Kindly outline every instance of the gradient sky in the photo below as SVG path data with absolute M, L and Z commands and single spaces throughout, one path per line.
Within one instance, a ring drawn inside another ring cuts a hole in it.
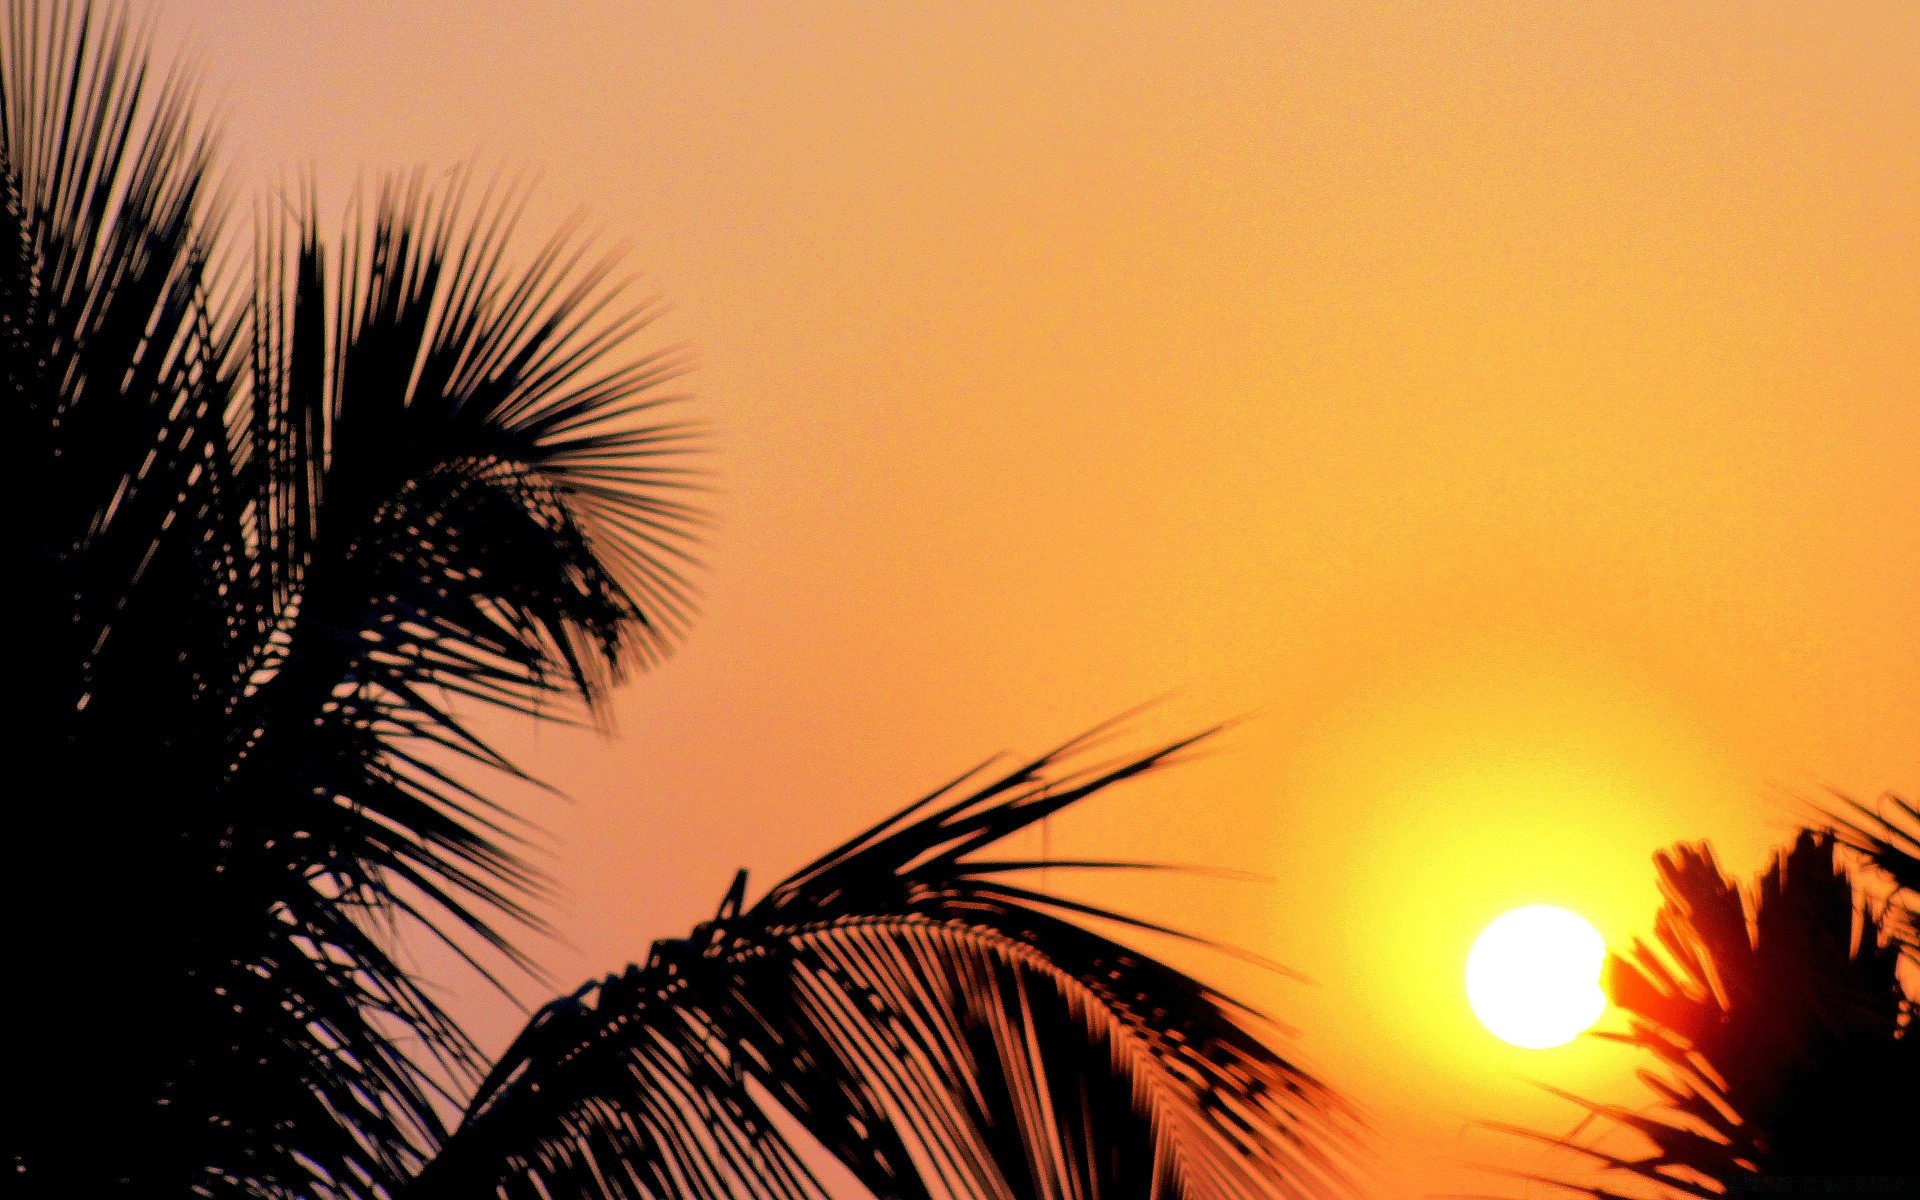
M 563 981 L 615 968 L 712 911 L 737 865 L 762 884 L 989 752 L 1038 749 L 1144 699 L 1173 694 L 1140 723 L 1138 742 L 1245 715 L 1211 758 L 1109 796 L 1050 831 L 1053 854 L 1119 854 L 1239 868 L 1268 880 L 1086 884 L 1098 898 L 1279 958 L 1315 981 L 1295 984 L 1216 958 L 1181 958 L 1296 1026 L 1302 1056 L 1369 1110 L 1390 1145 L 1388 1194 L 1514 1187 L 1460 1171 L 1456 1160 L 1533 1161 L 1470 1123 L 1484 1117 L 1560 1130 L 1577 1116 L 1527 1081 L 1631 1100 L 1627 1060 L 1594 1044 L 1541 1053 L 1506 1049 L 1472 1023 L 1459 982 L 1467 944 L 1488 918 L 1531 901 L 1575 907 L 1621 946 L 1651 923 L 1655 848 L 1705 836 L 1746 873 L 1826 789 L 1920 791 L 1920 5 L 1870 4 L 839 5 L 170 0 L 159 19 L 163 47 L 190 46 L 223 116 L 238 195 L 311 168 L 331 195 L 384 169 L 472 162 L 539 173 L 533 233 L 582 209 L 672 306 L 657 339 L 693 347 L 698 408 L 721 432 L 705 615 L 679 656 L 620 695 L 617 739 L 509 726 L 506 743 L 572 799 L 543 803 L 563 938 L 541 955 Z M 496 1047 L 518 1021 L 510 1005 L 475 991 L 457 1002 Z

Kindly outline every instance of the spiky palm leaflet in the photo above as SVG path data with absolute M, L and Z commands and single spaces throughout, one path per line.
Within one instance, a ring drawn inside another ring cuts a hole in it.
M 1846 799 L 1832 815 L 1842 839 L 1874 865 L 1891 888 L 1888 908 L 1900 918 L 1892 926 L 1893 932 L 1903 940 L 1908 956 L 1920 967 L 1920 805 L 1897 795 L 1885 794 L 1874 805 Z

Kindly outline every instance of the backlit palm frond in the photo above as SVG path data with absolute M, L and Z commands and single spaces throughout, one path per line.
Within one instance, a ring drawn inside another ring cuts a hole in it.
M 409 914 L 450 936 L 461 926 L 512 949 L 494 926 L 537 882 L 515 858 L 510 823 L 449 774 L 450 751 L 504 766 L 457 722 L 445 697 L 464 692 L 522 709 L 600 694 L 623 666 L 655 660 L 685 621 L 691 598 L 680 567 L 697 515 L 687 504 L 689 430 L 657 415 L 667 363 L 624 350 L 644 313 L 621 315 L 606 271 L 557 242 L 523 269 L 509 263 L 504 202 L 466 206 L 413 184 L 392 187 L 343 250 L 323 250 L 312 212 L 262 220 L 254 302 L 223 307 L 210 150 L 181 81 L 151 78 L 143 42 L 118 9 L 12 0 L 0 49 L 0 373 L 9 560 L 15 563 L 18 787 L 8 798 L 19 868 L 7 874 L 19 997 L 7 1034 L 12 1118 L 3 1125 L 9 1179 L 25 1196 L 95 1194 L 117 1184 L 156 1194 L 374 1196 L 393 1190 L 441 1136 L 438 1087 L 478 1063 L 465 1039 L 392 956 L 391 925 Z
M 1843 810 L 1832 815 L 1844 839 L 1877 867 L 1894 887 L 1893 906 L 1902 917 L 1898 930 L 1911 957 L 1920 958 L 1920 806 L 1890 793 L 1873 806 L 1849 800 Z
M 21 628 L 15 672 L 29 698 L 27 753 L 51 752 L 75 717 L 107 725 L 125 683 L 169 704 L 151 718 L 163 727 L 212 690 L 235 658 L 216 597 L 240 551 L 237 529 L 219 517 L 187 529 L 178 516 L 221 508 L 225 495 L 225 417 L 231 394 L 230 345 L 206 300 L 204 282 L 213 214 L 208 212 L 210 144 L 191 118 L 190 94 L 177 80 L 155 81 L 144 64 L 144 47 L 119 13 L 15 2 L 8 4 L 0 64 L 0 279 L 6 402 L 3 472 L 10 507 L 5 529 Z
M 1638 1133 L 1649 1150 L 1613 1155 L 1578 1145 L 1616 1184 L 1582 1187 L 1596 1195 L 1631 1194 L 1636 1181 L 1703 1197 L 1793 1177 L 1910 1174 L 1920 1167 L 1920 1041 L 1908 1035 L 1912 1005 L 1901 988 L 1898 947 L 1886 938 L 1881 914 L 1856 888 L 1836 854 L 1840 845 L 1830 832 L 1803 831 L 1746 895 L 1722 873 L 1706 845 L 1680 845 L 1656 858 L 1666 901 L 1656 920 L 1657 949 L 1638 943 L 1630 955 L 1610 961 L 1609 988 L 1613 1001 L 1632 1016 L 1631 1030 L 1617 1037 L 1652 1055 L 1660 1069 L 1641 1076 L 1659 1100 L 1647 1111 L 1592 1105 L 1593 1112 Z
M 1076 771 L 1063 761 L 1072 746 L 967 790 L 962 779 L 802 870 L 747 908 L 740 877 L 717 916 L 685 940 L 658 943 L 647 964 L 589 986 L 541 1011 L 483 1085 L 462 1125 L 418 1182 L 411 1196 L 794 1197 L 820 1194 L 782 1124 L 796 1121 L 879 1197 L 1245 1197 L 1342 1195 L 1358 1129 L 1345 1103 L 1273 1047 L 1274 1031 L 1256 1016 L 1169 966 L 1087 927 L 1086 918 L 1149 927 L 1034 891 L 1018 880 L 1039 863 L 982 858 L 1000 840 L 1112 784 L 1159 767 L 1186 744 L 1111 765 Z
M 236 383 L 231 325 L 208 301 L 209 244 L 220 210 L 209 194 L 210 143 L 192 118 L 189 90 L 148 72 L 143 41 L 118 10 L 14 1 L 6 6 L 0 49 L 0 365 L 4 375 L 5 543 L 15 626 L 9 662 L 17 692 L 6 887 L 13 926 L 4 1170 L 25 1195 L 74 1194 L 120 1178 L 199 1179 L 193 1153 L 214 1126 L 185 1096 L 188 1061 L 176 1039 L 187 1011 L 214 1012 L 221 1003 L 195 969 L 218 958 L 194 923 L 218 859 L 198 815 L 215 782 L 205 753 L 252 647 L 231 606 L 249 555 L 232 487 L 226 423 Z
M 494 938 L 482 909 L 512 912 L 533 879 L 514 858 L 508 820 L 448 774 L 447 752 L 512 770 L 459 720 L 448 700 L 460 695 L 543 716 L 564 714 L 567 693 L 594 704 L 627 663 L 652 661 L 669 648 L 693 601 L 683 574 L 700 514 L 692 504 L 694 428 L 659 414 L 675 397 L 658 394 L 675 365 L 661 355 L 621 357 L 649 310 L 609 310 L 619 299 L 606 262 L 585 266 L 569 238 L 555 239 L 523 269 L 507 265 L 512 200 L 464 206 L 462 184 L 437 197 L 415 180 L 391 183 L 335 255 L 323 248 L 311 209 L 281 227 L 264 220 L 253 332 L 251 409 L 242 457 L 274 626 L 240 705 L 231 787 L 263 793 L 356 862 L 326 861 L 344 895 L 372 885 L 381 903 L 395 902 L 394 881 L 472 930 Z
M 339 627 L 367 645 L 347 647 L 387 686 L 450 688 L 525 707 L 560 686 L 596 698 L 622 661 L 651 662 L 667 649 L 690 613 L 689 548 L 702 515 L 689 499 L 698 489 L 687 459 L 697 432 L 669 411 L 675 397 L 659 393 L 678 365 L 670 356 L 618 354 L 651 317 L 651 307 L 623 302 L 610 259 L 590 260 L 578 239 L 563 233 L 517 270 L 506 259 L 520 196 L 487 194 L 470 204 L 464 175 L 438 195 L 416 177 L 385 184 L 368 214 L 356 213 L 339 253 L 326 254 L 310 206 L 293 228 L 269 226 L 261 245 L 252 444 L 282 592 L 301 596 L 301 621 Z
M 255 553 L 249 611 L 264 614 L 254 666 L 233 701 L 213 810 L 228 824 L 220 909 L 210 917 L 246 977 L 228 984 L 256 1001 L 237 1048 L 262 1063 L 252 1110 L 282 1116 L 312 1095 L 324 1107 L 274 1129 L 249 1125 L 248 1145 L 298 1151 L 313 1187 L 356 1195 L 391 1189 L 441 1137 L 434 1087 L 478 1066 L 468 1041 L 391 955 L 391 922 L 411 918 L 461 950 L 461 930 L 518 958 L 498 919 L 532 921 L 523 902 L 539 881 L 516 857 L 514 825 L 451 771 L 454 755 L 510 770 L 448 707 L 457 694 L 529 712 L 572 694 L 593 703 L 624 664 L 664 653 L 691 600 L 677 571 L 698 515 L 686 501 L 691 430 L 652 418 L 669 365 L 656 357 L 613 361 L 645 314 L 611 315 L 605 267 L 585 267 L 558 241 L 519 271 L 506 265 L 507 220 L 498 205 L 465 212 L 458 191 L 436 198 L 415 182 L 391 185 L 337 254 L 323 248 L 310 210 L 279 229 L 264 220 L 251 332 L 250 392 L 234 455 Z M 314 1153 L 329 1127 L 345 1137 L 332 1160 Z

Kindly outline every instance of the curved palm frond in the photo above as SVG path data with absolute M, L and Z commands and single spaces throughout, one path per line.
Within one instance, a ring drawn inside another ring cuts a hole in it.
M 32 700 L 17 743 L 25 786 L 11 804 L 25 868 L 8 876 L 22 931 L 15 969 L 30 986 L 7 1036 L 16 1118 L 4 1133 L 11 1177 L 28 1195 L 91 1193 L 117 1181 L 154 1193 L 370 1196 L 392 1191 L 439 1139 L 443 1081 L 481 1068 L 465 1038 L 392 954 L 390 923 L 410 916 L 454 939 L 462 928 L 512 952 L 497 920 L 531 920 L 521 902 L 538 880 L 515 856 L 512 822 L 454 775 L 457 757 L 511 769 L 455 716 L 450 697 L 465 694 L 526 711 L 570 694 L 595 702 L 625 664 L 648 664 L 668 649 L 692 604 L 682 569 L 699 514 L 688 504 L 691 430 L 661 413 L 670 360 L 622 357 L 646 310 L 616 310 L 616 284 L 564 237 L 519 269 L 507 260 L 514 198 L 435 196 L 416 181 L 391 185 L 336 253 L 322 248 L 313 211 L 262 213 L 252 300 L 222 305 L 210 152 L 182 81 L 150 79 L 143 45 L 120 10 L 11 0 L 0 61 L 0 382 L 6 387 L 8 536 L 25 623 L 16 667 Z
M 687 939 L 657 943 L 649 961 L 552 1003 L 537 1016 L 484 1082 L 463 1123 L 408 1196 L 804 1197 L 822 1194 L 805 1157 L 781 1132 L 784 1120 L 797 1122 L 878 1197 L 1325 1197 L 1347 1192 L 1359 1126 L 1341 1099 L 1275 1049 L 1264 1021 L 1184 974 L 1085 926 L 1084 918 L 1155 928 L 1027 888 L 1019 876 L 1040 863 L 979 858 L 1000 840 L 1107 787 L 1163 765 L 1191 743 L 1080 771 L 1065 765 L 1076 743 L 971 788 L 964 778 L 823 857 L 745 908 L 743 873 L 715 918 Z
M 256 558 L 257 656 L 233 703 L 219 798 L 236 813 L 240 844 L 260 849 L 229 908 L 265 904 L 275 917 L 260 953 L 288 965 L 285 942 L 297 939 L 307 955 L 263 982 L 264 1002 L 284 988 L 329 1019 L 318 1049 L 324 1071 L 355 1065 L 339 1084 L 363 1104 L 350 1129 L 376 1151 L 317 1173 L 390 1189 L 441 1136 L 423 1057 L 456 1074 L 479 1065 L 464 1037 L 389 954 L 385 918 L 403 913 L 449 939 L 461 928 L 517 958 L 496 917 L 532 922 L 521 900 L 539 881 L 513 853 L 513 821 L 449 772 L 449 754 L 514 770 L 459 721 L 447 698 L 462 695 L 526 712 L 564 691 L 594 703 L 627 658 L 648 662 L 666 649 L 692 602 L 677 567 L 699 515 L 686 501 L 692 429 L 655 419 L 673 363 L 659 357 L 607 363 L 647 317 L 644 309 L 611 315 L 605 265 L 584 268 L 566 240 L 555 241 L 519 274 L 504 265 L 510 210 L 487 199 L 465 216 L 459 192 L 435 198 L 415 181 L 388 186 L 364 225 L 330 261 L 308 209 L 291 232 L 265 235 L 253 313 L 249 408 L 234 467 L 248 491 Z M 293 1033 L 262 1021 L 258 1032 L 288 1040 Z
M 1655 857 L 1666 901 L 1656 919 L 1657 950 L 1642 943 L 1609 963 L 1610 996 L 1633 1018 L 1629 1032 L 1613 1036 L 1652 1054 L 1661 1071 L 1640 1073 L 1659 1101 L 1648 1111 L 1589 1104 L 1590 1111 L 1637 1133 L 1649 1149 L 1636 1153 L 1608 1153 L 1563 1139 L 1544 1139 L 1582 1152 L 1614 1183 L 1555 1182 L 1598 1196 L 1640 1194 L 1648 1183 L 1681 1195 L 1718 1196 L 1770 1180 L 1909 1175 L 1920 1169 L 1920 1038 L 1909 1036 L 1914 1005 L 1899 981 L 1899 945 L 1887 937 L 1883 913 L 1859 892 L 1837 855 L 1842 845 L 1830 832 L 1802 831 L 1747 895 L 1723 874 L 1706 844 L 1680 845 Z
M 690 502 L 696 428 L 658 415 L 677 398 L 658 393 L 677 365 L 665 355 L 608 361 L 648 320 L 645 306 L 611 314 L 607 262 L 582 269 L 579 251 L 562 235 L 518 273 L 504 265 L 513 201 L 486 197 L 466 214 L 463 184 L 435 197 L 416 178 L 384 188 L 367 225 L 355 220 L 337 257 L 323 250 L 310 209 L 263 239 L 254 313 L 250 410 L 239 460 L 261 549 L 266 635 L 237 705 L 228 784 L 359 857 L 333 880 L 335 891 L 421 912 L 405 892 L 511 953 L 482 910 L 531 919 L 518 900 L 537 881 L 512 853 L 512 820 L 448 772 L 448 754 L 515 772 L 460 720 L 450 701 L 461 696 L 548 718 L 553 699 L 570 693 L 594 705 L 628 661 L 651 662 L 667 650 L 692 608 L 683 569 L 701 514 Z

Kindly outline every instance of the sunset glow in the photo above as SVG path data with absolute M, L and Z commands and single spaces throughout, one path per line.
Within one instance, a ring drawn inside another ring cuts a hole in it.
M 527 856 L 554 884 L 528 955 L 566 986 L 644 961 L 651 944 L 710 920 L 737 869 L 760 891 L 992 753 L 1030 755 L 1154 696 L 1113 754 L 1238 721 L 1191 761 L 1052 819 L 1006 851 L 1055 863 L 1026 883 L 1232 946 L 1313 982 L 1142 932 L 1140 944 L 1300 1032 L 1289 1053 L 1346 1092 L 1380 1132 L 1381 1200 L 1494 1192 L 1541 1151 L 1490 1126 L 1570 1131 L 1593 1103 L 1644 1103 L 1631 1054 L 1583 1030 L 1604 1017 L 1599 958 L 1653 935 L 1659 848 L 1709 838 L 1730 877 L 1746 880 L 1828 791 L 1920 796 L 1920 70 L 1920 5 L 1557 5 L 756 5 L 307 0 L 256 6 L 180 0 L 152 7 L 159 64 L 189 53 L 219 111 L 236 228 L 311 175 L 330 231 L 357 181 L 413 169 L 538 178 L 523 221 L 528 255 L 576 212 L 663 309 L 640 348 L 687 349 L 684 418 L 708 431 L 698 613 L 673 656 L 609 694 L 601 731 L 479 710 L 472 725 L 551 792 L 509 780 L 497 798 L 540 831 Z M 551 989 L 510 975 L 506 996 L 433 943 L 422 966 L 489 1056 L 508 1048 Z M 1581 930 L 1496 938 L 1535 901 L 1553 901 Z M 1226 874 L 1065 870 L 1077 860 L 1190 864 Z

